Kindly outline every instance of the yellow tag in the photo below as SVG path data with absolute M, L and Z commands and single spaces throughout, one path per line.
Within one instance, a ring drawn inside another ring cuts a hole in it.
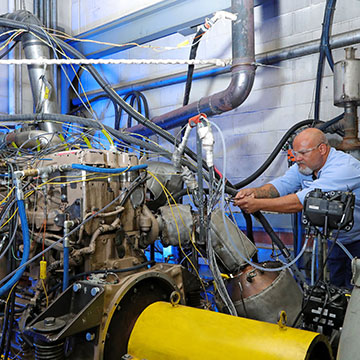
M 186 40 L 178 44 L 177 45 L 178 48 L 183 47 L 189 45 L 189 40 Z
M 40 279 L 46 279 L 47 275 L 47 262 L 45 261 L 40 261 Z
M 37 146 L 37 151 L 40 152 L 41 148 L 41 143 L 38 139 L 36 140 Z
M 50 89 L 47 87 L 46 86 L 45 91 L 44 98 L 47 99 L 49 98 Z

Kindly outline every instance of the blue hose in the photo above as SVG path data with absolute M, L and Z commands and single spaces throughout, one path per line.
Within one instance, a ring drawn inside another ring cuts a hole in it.
M 64 246 L 63 250 L 63 290 L 64 292 L 67 288 L 69 284 L 69 248 L 68 246 Z
M 30 246 L 30 241 L 28 225 L 26 215 L 25 208 L 23 200 L 17 200 L 19 215 L 20 215 L 21 225 L 23 237 L 23 242 L 24 246 L 22 259 L 19 267 L 20 267 L 27 262 L 29 258 Z M 0 288 L 0 296 L 1 296 L 8 292 L 21 277 L 25 270 L 24 266 L 17 271 L 11 279 Z
M 145 164 L 120 168 L 103 168 L 90 166 L 78 164 L 72 164 L 72 169 L 82 170 L 90 172 L 104 173 L 113 174 L 130 171 L 136 171 L 138 170 L 147 168 L 148 166 L 149 165 Z

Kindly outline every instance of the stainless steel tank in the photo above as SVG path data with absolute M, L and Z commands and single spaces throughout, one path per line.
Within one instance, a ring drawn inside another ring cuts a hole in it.
M 334 69 L 334 105 L 341 107 L 345 107 L 346 104 L 350 102 L 357 105 L 360 105 L 360 59 L 355 58 L 355 53 L 356 49 L 354 47 L 350 47 L 345 49 L 345 59 L 340 61 L 335 64 Z

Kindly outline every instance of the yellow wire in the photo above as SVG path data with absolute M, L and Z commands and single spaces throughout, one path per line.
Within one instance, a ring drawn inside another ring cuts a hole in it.
M 46 299 L 46 307 L 48 307 L 49 302 L 48 295 L 46 289 L 45 284 L 43 279 L 41 279 L 42 284 L 44 291 L 44 292 Z
M 113 147 L 114 145 L 114 143 L 108 132 L 104 129 L 106 128 L 103 128 L 102 131 L 101 131 L 109 142 L 110 146 Z
M 69 146 L 66 142 L 64 137 L 61 133 L 59 134 L 58 135 L 58 136 L 62 142 L 63 142 L 65 146 L 65 150 L 69 151 Z
M 184 251 L 181 244 L 180 233 L 177 221 L 173 211 L 172 205 L 169 199 L 169 194 L 173 201 L 175 201 L 170 192 L 166 188 L 159 180 L 154 174 L 149 171 L 147 171 L 160 185 L 162 188 L 167 199 L 172 215 L 174 219 L 177 232 L 178 236 L 179 247 L 181 251 L 192 267 L 200 281 L 202 288 L 203 288 L 207 303 L 208 299 L 206 289 L 204 284 L 196 268 Z M 186 227 L 176 202 L 175 202 L 175 206 L 176 206 L 179 213 L 180 218 L 184 226 Z M 202 258 L 202 254 L 197 250 L 196 246 L 194 246 L 196 250 L 200 253 L 200 254 Z M 191 233 L 190 235 L 190 241 L 191 239 Z M 190 242 L 194 245 L 192 241 Z
M 9 37 L 3 46 L 0 47 L 0 50 L 2 50 L 7 46 L 8 46 L 10 42 L 23 32 L 25 31 L 23 30 L 16 30 L 14 34 Z M 14 31 L 9 31 L 2 34 L 3 35 L 13 32 Z
M 6 201 L 14 190 L 15 188 L 14 186 L 5 197 L 2 201 L 1 199 L 0 206 L 4 203 L 6 202 Z
M 92 149 L 93 148 L 89 140 L 85 135 L 84 133 L 82 136 L 82 138 L 88 147 L 90 149 Z
M 9 223 L 13 217 L 17 214 L 18 210 L 17 208 L 12 215 L 5 223 L 1 225 L 0 229 L 2 229 L 5 225 Z
M 17 285 L 18 284 L 18 280 L 13 286 L 10 291 L 6 300 L 5 305 L 7 306 L 9 300 L 12 292 Z

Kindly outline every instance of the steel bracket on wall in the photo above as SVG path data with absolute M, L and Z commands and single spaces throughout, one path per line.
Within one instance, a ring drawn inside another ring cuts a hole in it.
M 142 44 L 179 32 L 197 25 L 203 22 L 205 18 L 217 11 L 222 10 L 229 10 L 231 6 L 231 0 L 218 0 L 214 1 L 204 0 L 164 0 L 153 5 L 78 35 L 74 37 L 81 39 L 89 39 L 102 42 L 108 42 L 116 44 L 120 44 L 133 43 Z M 74 41 L 70 44 L 89 58 L 99 58 L 128 49 L 132 46 L 117 47 L 85 42 Z M 256 0 L 254 4 L 258 5 L 267 0 Z

